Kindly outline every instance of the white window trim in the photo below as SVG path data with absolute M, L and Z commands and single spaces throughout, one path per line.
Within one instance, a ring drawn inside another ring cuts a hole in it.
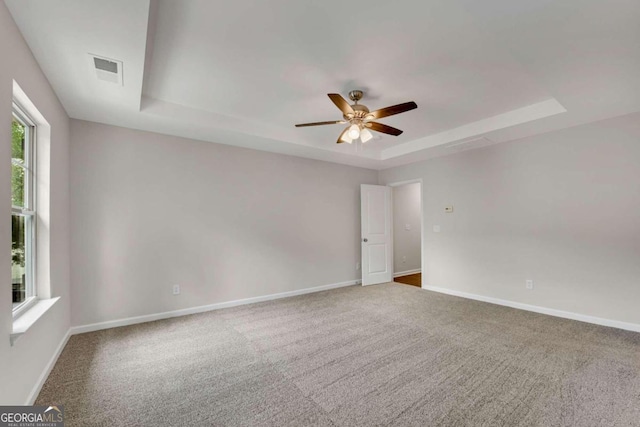
M 13 101 L 27 116 L 37 130 L 33 136 L 32 142 L 37 155 L 33 160 L 34 169 L 39 177 L 33 184 L 34 203 L 37 199 L 37 211 L 35 217 L 35 224 L 38 244 L 34 256 L 34 291 L 38 295 L 31 302 L 20 307 L 20 315 L 13 318 L 12 329 L 9 338 L 12 345 L 35 324 L 59 301 L 60 297 L 54 297 L 51 280 L 50 257 L 51 251 L 50 218 L 50 187 L 51 127 L 49 123 L 15 80 L 13 80 Z
M 31 308 L 36 304 L 38 300 L 37 296 L 33 295 L 33 296 L 28 297 L 21 303 L 15 307 L 12 311 L 12 316 L 15 321 L 18 318 Z
M 10 336 L 10 344 L 13 346 L 16 340 L 20 337 L 44 315 L 55 303 L 59 301 L 60 297 L 44 299 L 36 299 L 35 303 L 27 310 L 24 311 L 20 317 L 13 320 L 13 327 Z

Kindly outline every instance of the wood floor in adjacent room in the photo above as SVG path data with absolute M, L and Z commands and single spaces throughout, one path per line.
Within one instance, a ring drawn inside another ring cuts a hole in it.
M 421 273 L 416 273 L 418 274 L 413 274 L 394 278 L 394 282 L 399 283 L 405 284 L 413 286 L 421 287 L 422 280 L 421 277 Z
M 72 336 L 37 399 L 37 405 L 64 404 L 66 426 L 257 426 L 389 426 L 640 426 L 640 334 L 532 313 L 393 284 L 362 287 L 356 286 L 268 302 Z

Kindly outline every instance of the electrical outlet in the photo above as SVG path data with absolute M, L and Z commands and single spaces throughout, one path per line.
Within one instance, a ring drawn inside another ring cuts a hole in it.
M 526 280 L 525 285 L 527 290 L 533 290 L 534 286 L 533 280 Z
M 180 293 L 180 285 L 178 284 L 174 285 L 173 286 L 173 295 L 179 295 Z
M 356 270 L 360 270 L 361 265 L 360 262 L 357 262 L 356 265 Z
M 406 256 L 403 256 L 402 258 L 402 262 L 403 264 L 406 263 Z

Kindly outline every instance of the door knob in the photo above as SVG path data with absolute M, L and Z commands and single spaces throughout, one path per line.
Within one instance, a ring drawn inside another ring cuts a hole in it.
M 364 237 L 363 242 L 367 243 L 365 242 L 368 242 L 368 240 L 369 239 L 365 238 Z

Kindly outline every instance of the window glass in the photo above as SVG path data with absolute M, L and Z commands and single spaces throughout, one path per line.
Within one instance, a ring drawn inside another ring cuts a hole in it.
M 11 256 L 12 262 L 11 266 L 12 288 L 12 301 L 14 307 L 19 304 L 25 301 L 27 296 L 26 281 L 27 270 L 26 268 L 27 248 L 26 246 L 27 236 L 24 216 L 12 215 L 12 239 Z
M 12 206 L 23 207 L 25 206 L 25 175 L 26 170 L 25 155 L 25 141 L 26 127 L 21 123 L 14 119 L 12 122 L 12 173 L 11 177 L 12 193 Z
M 12 234 L 11 253 L 11 289 L 14 314 L 20 315 L 35 299 L 34 267 L 35 263 L 35 227 L 36 217 L 33 185 L 35 181 L 33 174 L 33 138 L 35 130 L 29 119 L 22 110 L 14 106 L 11 134 L 11 198 L 12 205 L 11 230 Z

